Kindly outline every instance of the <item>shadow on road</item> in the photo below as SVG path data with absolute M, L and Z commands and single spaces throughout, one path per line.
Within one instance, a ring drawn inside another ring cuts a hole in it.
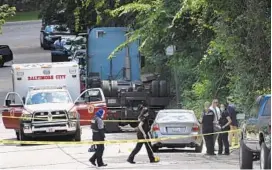
M 55 142 L 53 141 L 60 142 L 70 142 L 70 141 L 72 142 L 71 138 L 65 137 L 41 137 L 39 138 L 33 138 L 28 140 L 31 141 L 37 141 L 37 142 L 42 141 Z M 21 144 L 15 143 L 17 141 L 19 141 L 15 138 L 12 138 L 8 139 L 3 139 L 1 140 L 10 141 L 10 143 L 5 143 L 2 145 L 7 146 L 18 146 L 16 147 L 25 146 L 35 146 L 50 145 L 48 144 Z M 13 140 L 14 142 L 13 144 Z
M 185 148 L 186 149 L 158 149 L 160 150 L 155 153 L 195 153 L 195 150 L 189 150 Z

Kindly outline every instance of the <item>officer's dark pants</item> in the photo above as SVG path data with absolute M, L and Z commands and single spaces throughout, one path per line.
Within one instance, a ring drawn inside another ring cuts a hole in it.
M 142 143 L 137 143 L 136 146 L 130 155 L 128 159 L 128 160 L 133 161 L 135 156 L 136 156 L 136 155 L 141 149 L 143 144 L 145 144 L 145 145 L 148 155 L 150 161 L 154 161 L 155 159 L 153 153 L 151 149 L 151 143 L 149 142 L 146 142 Z M 143 137 L 142 133 L 138 132 L 140 133 L 137 133 L 137 138 L 140 139 L 144 139 L 144 135 Z M 147 133 L 147 139 L 150 139 L 149 135 Z
M 224 133 L 219 134 L 218 138 L 218 142 L 219 148 L 218 153 L 219 153 L 221 154 L 223 150 L 223 145 L 225 149 L 225 154 L 229 154 L 229 145 L 228 136 L 228 132 Z
M 213 135 L 205 135 L 204 137 L 207 150 L 207 154 L 214 154 L 214 139 Z
M 89 159 L 94 162 L 97 160 L 97 165 L 99 166 L 104 164 L 102 157 L 103 156 L 104 148 L 104 144 L 97 144 L 96 147 L 97 147 L 95 152 L 91 158 Z M 93 141 L 104 141 L 104 138 L 101 138 L 100 134 L 97 132 L 93 132 Z

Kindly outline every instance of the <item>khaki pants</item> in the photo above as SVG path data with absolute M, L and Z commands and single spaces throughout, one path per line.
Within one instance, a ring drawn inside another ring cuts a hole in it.
M 233 140 L 232 142 L 233 138 L 234 135 L 235 145 L 238 145 L 238 131 L 235 132 L 230 132 L 229 135 L 229 143 L 231 147 L 233 143 Z M 234 126 L 230 125 L 230 130 L 237 130 L 237 126 Z

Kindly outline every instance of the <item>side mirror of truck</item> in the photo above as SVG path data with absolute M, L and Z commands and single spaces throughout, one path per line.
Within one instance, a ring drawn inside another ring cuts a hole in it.
M 26 101 L 26 98 L 24 97 L 22 99 L 24 105 Z
M 8 108 L 10 106 L 11 102 L 11 100 L 5 100 L 5 104 Z

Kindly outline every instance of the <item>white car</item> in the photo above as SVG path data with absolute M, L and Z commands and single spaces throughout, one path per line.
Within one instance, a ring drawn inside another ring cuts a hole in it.
M 180 138 L 158 141 L 160 142 L 152 142 L 153 151 L 158 151 L 158 149 L 163 147 L 172 148 L 182 148 L 186 147 L 195 148 L 195 152 L 201 153 L 203 145 L 203 140 L 202 136 L 192 136 L 195 135 L 199 135 L 201 132 L 199 123 L 193 111 L 192 110 L 174 109 L 170 109 L 168 110 L 160 110 L 157 115 L 151 127 L 151 134 L 152 138 L 163 138 L 180 137 Z

